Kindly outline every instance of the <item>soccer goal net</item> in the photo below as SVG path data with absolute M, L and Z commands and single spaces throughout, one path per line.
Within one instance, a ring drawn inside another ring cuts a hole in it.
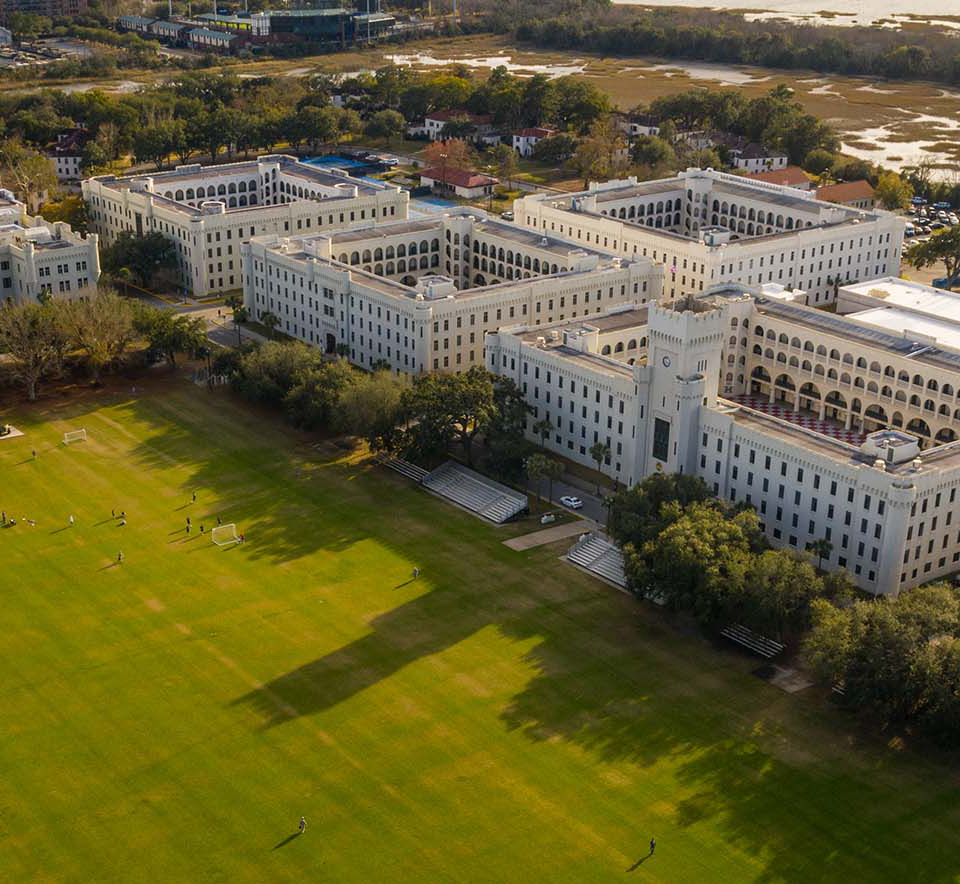
M 78 441 L 86 441 L 87 437 L 86 429 L 81 429 L 77 430 L 64 432 L 63 443 L 66 445 Z
M 214 544 L 218 546 L 227 546 L 234 543 L 239 543 L 240 538 L 237 533 L 235 524 L 232 523 L 224 525 L 216 526 L 211 530 L 211 538 Z

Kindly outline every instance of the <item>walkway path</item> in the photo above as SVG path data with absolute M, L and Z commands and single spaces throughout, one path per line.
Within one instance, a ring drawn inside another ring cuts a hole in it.
M 591 532 L 596 530 L 596 524 L 588 520 L 579 520 L 555 526 L 506 540 L 504 544 L 514 550 L 521 551 L 554 542 L 569 537 Z

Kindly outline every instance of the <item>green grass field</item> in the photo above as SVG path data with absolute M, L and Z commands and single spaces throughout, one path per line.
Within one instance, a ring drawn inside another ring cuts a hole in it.
M 136 399 L 108 392 L 0 412 L 28 435 L 0 442 L 0 508 L 37 521 L 0 531 L 0 882 L 140 882 L 318 882 L 550 882 L 554 884 L 632 880 L 694 884 L 757 882 L 955 882 L 960 880 L 960 781 L 948 762 L 863 734 L 812 690 L 790 697 L 751 674 L 756 662 L 676 629 L 653 612 L 557 560 L 565 544 L 516 553 L 500 541 L 529 527 L 493 528 L 344 453 L 324 453 L 225 396 L 176 382 Z M 181 530 L 187 515 L 209 526 L 218 514 L 242 527 L 248 543 L 223 550 Z M 66 448 L 59 444 L 64 429 L 86 426 L 90 440 Z M 639 865 L 652 835 L 659 841 L 656 855 Z M 128 514 L 126 528 L 109 519 L 111 506 Z M 309 823 L 305 836 L 290 838 L 302 813 Z

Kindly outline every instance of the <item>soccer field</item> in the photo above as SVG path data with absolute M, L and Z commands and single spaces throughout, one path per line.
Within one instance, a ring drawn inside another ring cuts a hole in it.
M 222 395 L 177 383 L 135 399 L 107 394 L 0 413 L 27 435 L 0 441 L 0 509 L 22 521 L 0 534 L 0 882 L 130 882 L 403 884 L 645 881 L 697 884 L 757 882 L 939 883 L 960 881 L 960 779 L 952 766 L 864 735 L 812 691 L 788 696 L 750 673 L 758 663 L 665 624 L 662 616 L 557 560 L 566 544 L 513 553 L 501 540 L 534 526 L 494 528 L 333 447 L 325 453 Z M 218 549 L 205 533 L 219 516 L 246 534 L 246 544 Z M 81 426 L 90 438 L 65 448 L 62 433 Z M 303 837 L 291 837 L 302 814 L 309 825 Z M 126 511 L 126 527 L 111 518 L 111 508 Z

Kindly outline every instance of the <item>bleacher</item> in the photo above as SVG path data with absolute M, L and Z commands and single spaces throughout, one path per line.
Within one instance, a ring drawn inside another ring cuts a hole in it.
M 397 457 L 381 456 L 380 461 L 384 466 L 395 471 L 419 484 L 423 482 L 424 478 L 428 475 L 428 471 L 412 463 Z
M 458 464 L 448 461 L 424 477 L 421 484 L 428 490 L 496 524 L 500 524 L 514 517 L 526 509 L 528 505 L 526 496 Z
M 721 635 L 737 643 L 760 656 L 769 659 L 779 654 L 785 649 L 785 645 L 777 641 L 768 638 L 741 625 L 732 625 L 721 630 Z
M 601 535 L 589 534 L 582 537 L 567 553 L 567 559 L 585 569 L 623 588 L 627 586 L 623 556 L 616 544 Z

